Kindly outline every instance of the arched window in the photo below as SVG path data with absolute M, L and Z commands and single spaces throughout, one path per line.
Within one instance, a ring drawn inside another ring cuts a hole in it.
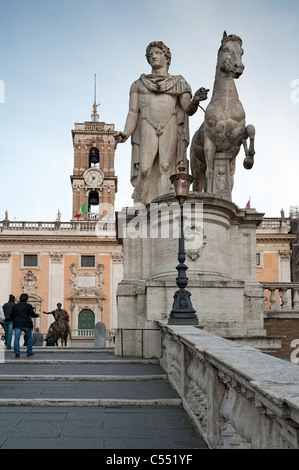
M 89 156 L 89 167 L 94 167 L 99 168 L 100 166 L 100 157 L 99 150 L 97 147 L 93 147 L 90 149 Z

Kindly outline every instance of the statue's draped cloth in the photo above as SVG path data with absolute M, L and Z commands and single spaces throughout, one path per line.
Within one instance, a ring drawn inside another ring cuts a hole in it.
M 191 88 L 184 78 L 180 75 L 175 76 L 171 75 L 163 76 L 150 75 L 142 74 L 136 83 L 140 86 L 144 85 L 147 89 L 153 93 L 161 93 L 179 97 L 181 94 L 188 93 L 192 98 L 192 93 Z M 169 175 L 177 173 L 177 166 L 179 162 L 182 162 L 188 172 L 188 162 L 186 152 L 189 142 L 189 118 L 180 104 L 179 100 L 177 100 L 176 108 L 176 112 L 178 128 L 176 151 L 169 170 Z M 135 186 L 141 156 L 140 153 L 140 136 L 141 128 L 140 124 L 141 118 L 139 113 L 137 125 L 132 135 L 132 148 L 131 171 L 131 182 L 134 188 Z M 152 170 L 145 184 L 143 192 L 144 198 L 144 202 L 148 203 L 158 196 L 158 181 L 160 176 L 159 161 L 156 157 Z

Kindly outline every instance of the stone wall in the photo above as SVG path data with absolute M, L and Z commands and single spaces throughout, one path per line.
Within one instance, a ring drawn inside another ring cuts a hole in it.
M 162 330 L 162 341 L 161 364 L 167 373 L 170 381 L 182 398 L 184 407 L 196 424 L 201 434 L 211 448 L 230 449 L 299 449 L 299 369 L 297 365 L 266 355 L 251 347 L 238 344 L 191 326 L 169 326 L 162 322 L 157 322 Z

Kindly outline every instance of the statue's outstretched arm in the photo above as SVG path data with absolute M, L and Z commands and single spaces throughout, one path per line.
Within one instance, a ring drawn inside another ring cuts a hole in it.
M 191 116 L 196 113 L 197 110 L 200 102 L 206 100 L 209 89 L 206 89 L 202 87 L 198 90 L 197 90 L 192 99 L 191 101 L 190 99 L 190 95 L 187 93 L 183 93 L 185 94 L 181 95 L 180 101 L 183 108 L 188 115 Z

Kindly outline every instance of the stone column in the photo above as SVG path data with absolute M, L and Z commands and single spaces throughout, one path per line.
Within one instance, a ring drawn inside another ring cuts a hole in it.
M 0 277 L 1 281 L 0 286 L 0 297 L 1 305 L 2 305 L 8 301 L 8 298 L 11 293 L 10 291 L 11 289 L 12 267 L 12 262 L 11 253 L 9 252 L 0 252 Z
M 123 262 L 123 257 L 122 253 L 111 253 L 110 288 L 110 292 L 116 292 L 117 286 L 121 281 L 123 276 L 123 267 L 122 260 Z M 110 323 L 109 328 L 114 330 L 117 326 L 117 307 L 116 296 L 111 295 L 110 300 Z

